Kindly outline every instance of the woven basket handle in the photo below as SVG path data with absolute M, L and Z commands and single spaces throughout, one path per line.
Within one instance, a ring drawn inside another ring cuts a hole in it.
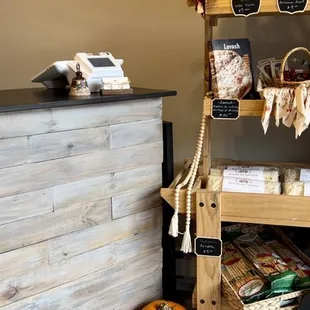
M 286 63 L 289 57 L 294 53 L 298 51 L 303 51 L 307 53 L 310 57 L 310 52 L 307 48 L 303 47 L 297 47 L 293 49 L 286 54 L 282 61 L 280 71 L 280 83 L 283 83 L 284 81 L 284 71 Z

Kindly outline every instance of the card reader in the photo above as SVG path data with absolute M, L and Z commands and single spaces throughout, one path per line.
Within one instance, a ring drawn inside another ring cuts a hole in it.
M 80 69 L 87 81 L 91 93 L 92 92 L 99 92 L 103 86 L 102 81 L 103 78 L 111 78 L 115 79 L 120 78 L 120 79 L 124 78 L 124 73 L 122 68 L 123 60 L 114 58 L 110 52 L 100 52 L 99 54 L 85 53 L 80 52 L 75 55 L 74 60 L 60 61 L 56 61 L 32 78 L 31 82 L 37 83 L 41 83 L 49 89 L 55 89 L 64 88 L 71 84 L 72 79 L 75 77 L 76 69 L 76 64 L 80 63 Z

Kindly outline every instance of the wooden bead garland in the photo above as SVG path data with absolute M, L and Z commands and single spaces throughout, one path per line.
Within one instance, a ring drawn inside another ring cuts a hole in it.
M 189 172 L 184 181 L 176 186 L 175 193 L 175 211 L 171 221 L 170 229 L 169 230 L 169 234 L 176 238 L 180 234 L 184 234 L 182 242 L 181 251 L 185 253 L 192 252 L 192 248 L 190 232 L 191 210 L 191 200 L 192 190 L 199 166 L 202 151 L 204 136 L 206 124 L 206 116 L 203 114 L 201 122 L 200 130 L 195 153 Z M 186 220 L 185 233 L 180 233 L 178 230 L 178 217 L 179 209 L 180 193 L 180 189 L 187 184 L 189 182 L 186 195 Z

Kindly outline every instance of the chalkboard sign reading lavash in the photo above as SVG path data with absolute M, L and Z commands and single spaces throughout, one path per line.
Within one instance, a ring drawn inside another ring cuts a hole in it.
M 211 117 L 214 119 L 220 119 L 235 120 L 239 118 L 240 114 L 240 104 L 239 100 L 233 99 L 213 99 L 211 105 Z
M 278 10 L 282 13 L 286 13 L 291 14 L 300 13 L 304 12 L 308 4 L 308 0 L 277 0 Z
M 233 12 L 235 16 L 248 16 L 259 13 L 261 4 L 260 0 L 231 0 L 231 5 Z
M 222 254 L 222 241 L 219 239 L 213 238 L 197 237 L 195 240 L 195 254 L 198 256 L 220 257 Z

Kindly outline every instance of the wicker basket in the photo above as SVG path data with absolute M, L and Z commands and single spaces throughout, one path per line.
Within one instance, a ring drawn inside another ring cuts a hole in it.
M 299 304 L 302 298 L 310 290 L 305 290 L 297 291 L 290 293 L 256 302 L 249 304 L 244 304 L 227 280 L 223 274 L 222 276 L 222 293 L 229 303 L 233 309 L 238 310 L 287 310 L 298 309 Z M 310 265 L 310 261 L 308 257 L 303 254 L 286 236 L 281 230 L 275 227 L 272 227 L 275 233 L 280 237 L 281 241 L 306 263 Z M 236 228 L 240 225 L 234 225 L 222 229 L 225 230 L 223 231 Z M 294 305 L 284 306 L 290 301 L 294 301 Z M 253 225 L 253 230 L 258 226 Z
M 307 53 L 310 57 L 310 52 L 307 48 L 303 47 L 297 47 L 293 49 L 286 54 L 282 61 L 280 70 L 279 77 L 278 79 L 275 79 L 275 82 L 278 87 L 296 87 L 300 85 L 301 84 L 309 84 L 310 82 L 309 80 L 301 81 L 285 81 L 284 79 L 284 75 L 285 67 L 289 57 L 293 54 L 299 51 L 303 51 Z
M 303 51 L 310 55 L 310 51 L 307 48 L 303 47 L 296 47 L 288 52 L 284 57 L 281 63 L 280 71 L 279 74 L 279 78 L 275 78 L 273 79 L 274 83 L 273 87 L 278 88 L 288 87 L 295 88 L 302 84 L 310 84 L 310 80 L 300 81 L 285 81 L 284 78 L 284 73 L 287 63 L 288 60 L 291 55 L 299 51 Z M 257 90 L 259 94 L 261 99 L 264 99 L 262 86 L 264 85 L 263 81 L 258 76 Z

